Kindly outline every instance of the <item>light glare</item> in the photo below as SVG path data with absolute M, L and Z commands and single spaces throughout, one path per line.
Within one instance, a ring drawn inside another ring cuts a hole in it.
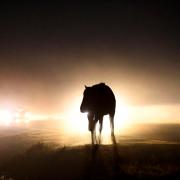
M 10 124 L 13 119 L 13 115 L 10 111 L 6 110 L 0 110 L 0 120 L 3 124 L 7 125 L 11 125 Z

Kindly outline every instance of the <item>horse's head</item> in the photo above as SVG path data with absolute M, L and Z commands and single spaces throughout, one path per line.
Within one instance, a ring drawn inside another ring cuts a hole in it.
M 80 111 L 83 113 L 88 112 L 90 112 L 92 107 L 92 99 L 93 99 L 91 87 L 89 87 L 85 86 L 85 89 L 83 95 L 83 99 L 80 107 Z

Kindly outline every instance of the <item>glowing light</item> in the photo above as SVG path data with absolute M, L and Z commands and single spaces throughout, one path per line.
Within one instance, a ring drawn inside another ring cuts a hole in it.
M 15 118 L 19 118 L 20 117 L 20 113 L 18 112 L 15 113 Z
M 13 115 L 12 112 L 11 112 L 7 110 L 0 110 L 0 120 L 3 124 L 7 125 L 11 125 L 9 124 L 11 123 L 13 119 Z
M 115 128 L 118 129 L 122 130 L 123 129 L 128 126 L 131 122 L 130 121 L 130 106 L 128 106 L 128 105 L 124 103 L 120 103 L 117 107 L 116 109 L 115 120 Z
M 18 125 L 20 123 L 20 119 L 16 119 L 15 121 Z
M 81 135 L 87 133 L 88 133 L 88 126 L 87 117 L 87 113 L 81 113 L 80 110 L 80 105 L 82 98 L 83 97 L 78 97 L 72 101 L 73 103 L 69 105 L 68 103 L 67 108 L 67 109 L 63 114 L 63 115 L 56 116 L 56 118 L 59 117 L 59 119 L 63 119 L 64 124 L 64 129 L 65 133 L 69 134 L 70 135 L 76 134 L 77 135 Z
M 65 123 L 67 128 L 66 129 L 67 133 L 74 134 L 89 135 L 90 133 L 88 130 L 88 124 L 87 113 L 80 113 L 79 107 L 82 99 L 81 98 L 77 98 L 74 102 L 68 109 L 65 114 L 66 114 L 65 120 L 67 121 Z M 118 131 L 121 130 L 125 129 L 129 124 L 130 122 L 129 117 L 130 119 L 130 106 L 127 105 L 122 99 L 123 98 L 117 98 L 117 104 L 114 123 L 115 123 L 115 131 L 118 130 Z M 102 137 L 103 140 L 101 141 L 104 143 L 111 143 L 110 135 L 111 133 L 110 122 L 109 115 L 105 115 L 107 116 L 104 116 L 103 124 Z M 97 123 L 96 130 L 98 136 L 99 128 L 99 123 Z
M 75 133 L 79 133 L 81 134 L 87 132 L 88 130 L 87 113 L 80 113 L 79 110 L 79 104 L 78 106 L 76 101 L 74 105 L 73 104 L 68 113 L 67 114 L 66 117 L 68 121 L 68 123 L 66 123 L 66 125 L 68 129 L 68 131 Z
M 24 116 L 25 118 L 25 123 L 29 123 L 32 118 L 32 114 L 29 112 L 25 112 Z
M 36 114 L 28 113 L 29 115 L 28 114 L 29 121 L 38 120 L 47 120 L 49 117 L 46 115 L 40 114 Z

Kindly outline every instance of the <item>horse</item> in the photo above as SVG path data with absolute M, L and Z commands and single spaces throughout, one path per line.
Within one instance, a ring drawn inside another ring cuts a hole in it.
M 87 112 L 87 116 L 88 120 L 89 123 L 88 128 L 91 133 L 92 146 L 93 145 L 94 145 L 96 141 L 96 145 L 97 144 L 96 133 L 96 125 L 99 120 L 99 144 L 101 143 L 101 134 L 103 126 L 103 116 L 105 115 L 109 115 L 111 131 L 111 139 L 114 145 L 116 142 L 114 132 L 114 119 L 116 103 L 115 95 L 114 94 L 110 87 L 108 86 L 104 83 L 100 83 L 92 86 L 91 87 L 85 86 L 85 89 L 83 95 L 83 99 L 80 107 L 80 111 L 83 113 Z

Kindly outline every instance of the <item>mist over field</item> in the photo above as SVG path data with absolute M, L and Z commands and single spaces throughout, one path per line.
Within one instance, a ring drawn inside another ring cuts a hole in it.
M 40 121 L 33 121 L 28 124 L 20 124 L 9 126 L 0 126 L 0 148 L 1 152 L 8 149 L 9 152 L 14 149 L 19 152 L 21 151 L 21 148 L 14 148 L 19 146 L 23 148 L 26 148 L 36 143 L 41 142 L 51 144 L 55 144 L 60 147 L 67 146 L 75 146 L 80 145 L 91 144 L 91 138 L 90 133 L 88 130 L 88 126 L 84 127 L 84 131 L 79 132 L 75 131 L 75 127 L 68 127 L 68 125 L 64 124 L 62 120 L 44 120 Z M 140 124 L 133 124 L 128 126 L 123 129 L 116 130 L 115 133 L 116 139 L 118 144 L 123 144 L 121 145 L 130 144 L 136 144 L 140 143 L 151 144 L 180 144 L 180 124 L 164 124 L 142 123 Z M 110 126 L 108 131 L 102 131 L 102 144 L 112 144 L 110 137 Z

